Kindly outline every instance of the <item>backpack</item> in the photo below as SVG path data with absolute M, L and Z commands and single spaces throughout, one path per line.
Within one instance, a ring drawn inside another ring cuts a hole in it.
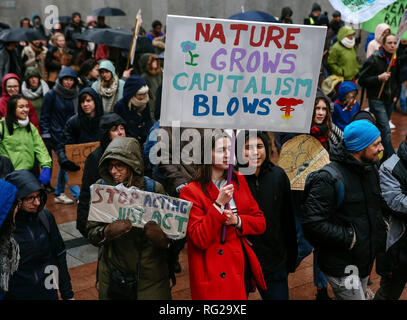
M 335 181 L 335 186 L 334 184 L 335 189 L 336 199 L 336 210 L 340 207 L 344 199 L 345 193 L 345 189 L 342 175 L 339 169 L 339 165 L 335 162 L 331 162 L 320 169 L 316 171 L 309 174 L 306 179 L 304 191 L 304 200 L 306 199 L 310 189 L 312 182 L 312 178 L 318 173 L 324 171 L 329 173 Z

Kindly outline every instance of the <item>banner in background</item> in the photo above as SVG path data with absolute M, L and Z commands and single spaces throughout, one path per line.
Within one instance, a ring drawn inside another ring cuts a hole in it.
M 366 21 L 372 18 L 374 15 L 387 6 L 397 1 L 395 0 L 330 0 L 331 5 L 337 10 L 341 12 L 341 16 L 343 21 L 355 24 L 358 24 Z
M 407 0 L 399 0 L 389 5 L 379 12 L 371 19 L 367 21 L 362 24 L 361 29 L 371 33 L 374 33 L 377 25 L 381 23 L 387 23 L 390 27 L 393 34 L 396 34 L 398 30 L 404 12 L 407 8 Z M 407 35 L 405 33 L 402 39 L 407 39 Z

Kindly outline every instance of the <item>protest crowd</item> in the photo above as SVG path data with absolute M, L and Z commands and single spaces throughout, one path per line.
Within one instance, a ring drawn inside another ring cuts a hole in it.
M 0 41 L 0 187 L 0 300 L 40 300 L 75 299 L 66 256 L 66 248 L 55 219 L 58 208 L 76 207 L 76 227 L 87 241 L 98 248 L 98 264 L 94 280 L 100 300 L 172 299 L 171 291 L 182 268 L 179 259 L 180 252 L 185 248 L 188 258 L 191 299 L 202 300 L 244 300 L 257 290 L 263 300 L 289 300 L 288 278 L 306 257 L 313 253 L 313 277 L 316 300 L 398 300 L 407 282 L 407 138 L 398 147 L 392 143 L 391 132 L 396 129 L 390 119 L 397 106 L 406 114 L 407 41 L 398 40 L 386 23 L 378 24 L 368 43 L 362 43 L 360 33 L 341 19 L 341 12 L 326 13 L 315 2 L 303 25 L 327 26 L 320 70 L 314 70 L 319 79 L 308 133 L 242 130 L 237 133 L 237 145 L 225 129 L 207 138 L 201 129 L 197 130 L 209 145 L 211 164 L 203 162 L 207 149 L 200 143 L 200 165 L 183 162 L 157 163 L 150 155 L 158 143 L 157 132 L 166 132 L 169 138 L 167 151 L 170 160 L 175 128 L 160 125 L 163 99 L 163 76 L 166 39 L 165 26 L 156 19 L 148 32 L 141 27 L 136 41 L 143 43 L 130 60 L 130 50 L 86 40 L 82 36 L 92 29 L 110 29 L 103 16 L 83 16 L 78 12 L 73 12 L 70 21 L 55 21 L 51 30 L 45 29 L 38 14 L 22 19 L 20 27 L 36 30 L 44 38 L 36 40 Z M 153 219 L 136 228 L 129 217 L 108 222 L 88 220 L 95 184 L 109 188 L 122 184 L 126 187 L 189 201 L 191 205 L 185 238 L 173 239 Z M 297 174 L 310 170 L 302 189 L 294 189 L 282 157 L 290 145 L 298 148 L 298 139 L 311 139 L 331 162 L 311 171 L 311 162 L 303 163 Z M 69 156 L 67 146 L 96 143 L 82 167 Z M 50 265 L 58 267 L 58 288 L 46 286 Z M 381 277 L 380 288 L 375 292 L 368 288 L 373 267 Z M 277 23 L 292 24 L 293 9 L 284 7 Z M 236 164 L 233 172 L 228 171 L 231 153 L 248 161 Z M 69 184 L 71 175 L 79 172 L 81 184 Z M 47 211 L 47 201 L 54 203 L 55 212 Z M 0 24 L 0 35 L 10 29 L 6 24 Z M 357 48 L 363 46 L 365 57 L 361 58 Z M 252 168 L 251 173 L 246 175 L 239 169 Z M 350 289 L 348 277 L 351 273 L 354 277 Z M 181 140 L 181 149 L 191 141 Z M 180 127 L 179 137 L 188 128 Z M 52 185 L 53 170 L 57 184 Z

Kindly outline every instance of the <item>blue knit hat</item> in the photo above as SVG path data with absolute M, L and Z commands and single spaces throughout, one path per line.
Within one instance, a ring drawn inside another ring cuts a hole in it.
M 380 132 L 376 126 L 366 120 L 358 120 L 353 122 L 352 122 L 345 128 L 344 133 L 344 142 L 347 150 L 351 152 L 356 152 L 360 151 L 364 149 L 374 142 L 379 136 Z

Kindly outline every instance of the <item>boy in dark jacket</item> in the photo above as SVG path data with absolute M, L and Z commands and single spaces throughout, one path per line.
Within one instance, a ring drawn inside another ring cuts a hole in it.
M 20 262 L 17 270 L 11 277 L 9 283 L 9 290 L 4 299 L 13 300 L 58 300 L 57 286 L 63 300 L 73 299 L 73 293 L 66 258 L 66 249 L 53 215 L 48 211 L 43 209 L 46 203 L 47 195 L 34 175 L 25 170 L 17 170 L 8 175 L 6 179 L 17 187 L 18 210 L 15 216 L 16 228 L 13 235 L 20 248 Z
M 68 119 L 78 112 L 78 93 L 77 84 L 78 82 L 76 73 L 71 67 L 64 67 L 59 74 L 58 80 L 53 88 L 44 97 L 40 123 L 40 128 L 44 142 L 49 141 L 53 150 L 57 153 L 65 143 L 64 129 Z M 67 175 L 66 170 L 71 171 L 77 171 L 81 168 L 66 158 L 67 157 L 58 159 L 61 168 L 58 174 L 58 181 L 55 192 L 56 197 L 55 203 L 70 204 L 74 202 L 64 194 L 65 184 L 67 180 Z M 79 187 L 69 187 L 76 201 L 79 196 Z

